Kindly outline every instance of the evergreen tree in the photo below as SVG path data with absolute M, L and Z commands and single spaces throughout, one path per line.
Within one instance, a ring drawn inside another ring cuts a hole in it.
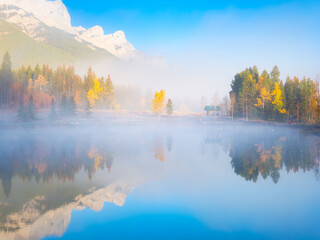
M 171 98 L 170 100 L 169 98 L 166 106 L 167 113 L 170 117 L 172 115 L 173 111 L 173 106 Z
M 270 74 L 271 76 L 271 78 L 273 82 L 273 85 L 275 82 L 279 83 L 280 81 L 280 77 L 279 79 L 280 75 L 280 72 L 278 66 L 274 66 L 274 67 Z
M 12 85 L 14 79 L 12 69 L 11 62 L 11 58 L 8 52 L 6 52 L 3 58 L 3 59 L 0 72 L 0 105 L 8 107 L 10 102 L 9 95 L 10 97 L 10 91 L 11 83 Z
M 52 98 L 51 103 L 51 111 L 49 117 L 50 121 L 54 121 L 57 119 L 56 106 L 55 108 L 56 103 L 54 99 L 55 98 Z
M 66 116 L 68 113 L 68 103 L 66 95 L 63 95 L 61 101 L 60 108 L 60 112 L 62 116 Z
M 84 89 L 86 93 L 92 88 L 94 87 L 94 81 L 96 78 L 96 76 L 94 72 L 93 72 L 91 67 L 89 67 L 87 74 L 84 78 Z
M 77 108 L 74 97 L 70 97 L 69 99 L 68 106 L 68 115 L 73 116 L 75 116 L 77 111 Z
M 17 116 L 18 120 L 23 121 L 25 121 L 25 117 L 26 117 L 25 111 L 24 104 L 22 100 L 20 100 L 19 105 L 17 111 Z
M 25 110 L 25 120 L 28 121 L 32 121 L 37 119 L 36 116 L 36 109 L 34 105 L 33 98 L 32 94 L 31 96 L 30 94 L 29 101 Z
M 114 104 L 114 87 L 112 81 L 110 77 L 110 75 L 108 75 L 108 77 L 105 82 L 105 95 L 104 99 L 107 106 L 107 108 L 112 108 Z
M 257 65 L 253 66 L 253 68 L 250 68 L 250 70 L 253 80 L 255 80 L 257 84 L 259 79 L 259 74 L 257 66 L 255 66 Z
M 92 112 L 91 111 L 92 108 L 90 103 L 87 97 L 86 99 L 86 103 L 85 112 L 87 117 L 89 117 L 90 116 Z

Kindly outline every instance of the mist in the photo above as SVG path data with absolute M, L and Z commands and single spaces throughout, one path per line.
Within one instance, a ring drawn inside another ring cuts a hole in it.
M 0 53 L 3 58 L 0 64 L 0 240 L 78 239 L 209 239 L 320 239 L 320 209 L 320 77 L 319 72 L 320 4 L 314 1 L 241 1 L 217 2 L 200 0 L 196 2 L 168 1 L 155 2 L 139 1 L 99 1 L 39 0 L 35 1 L 5 0 L 0 5 Z

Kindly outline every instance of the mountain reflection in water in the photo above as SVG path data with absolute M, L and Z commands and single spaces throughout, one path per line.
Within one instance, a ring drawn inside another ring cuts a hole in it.
M 218 125 L 211 127 L 202 126 L 178 127 L 163 126 L 158 128 L 147 127 L 120 127 L 82 130 L 76 127 L 72 129 L 36 129 L 29 131 L 2 130 L 0 142 L 0 177 L 2 185 L 0 192 L 0 239 L 40 239 L 48 235 L 63 235 L 69 224 L 73 210 L 81 210 L 86 207 L 99 212 L 107 201 L 120 206 L 124 205 L 126 197 L 137 187 L 153 181 L 164 181 L 172 175 L 181 175 L 182 180 L 186 178 L 184 168 L 195 168 L 193 178 L 205 178 L 201 174 L 201 168 L 211 167 L 212 162 L 220 162 L 224 169 L 233 169 L 234 173 L 242 177 L 237 180 L 245 185 L 246 180 L 256 182 L 270 177 L 274 183 L 278 183 L 285 172 L 295 172 L 301 171 L 314 175 L 315 182 L 319 175 L 319 137 L 301 134 L 295 130 L 272 127 L 243 127 Z M 213 177 L 220 170 L 211 168 Z M 207 193 L 200 190 L 200 195 Z

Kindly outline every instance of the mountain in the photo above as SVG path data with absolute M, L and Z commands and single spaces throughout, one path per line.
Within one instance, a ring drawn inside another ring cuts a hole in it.
M 97 26 L 87 29 L 80 26 L 76 27 L 72 27 L 71 23 L 71 19 L 67 9 L 61 0 L 50 1 L 48 0 L 0 0 L 0 15 L 3 23 L 6 22 L 10 23 L 18 27 L 21 31 L 34 40 L 47 43 L 47 44 L 52 45 L 51 37 L 55 34 L 55 38 L 60 34 L 59 38 L 68 42 L 68 46 L 63 43 L 55 41 L 53 46 L 64 50 L 69 51 L 68 47 L 76 49 L 81 45 L 96 51 L 104 50 L 106 54 L 109 53 L 121 59 L 129 60 L 134 59 L 143 59 L 146 57 L 142 53 L 136 50 L 127 40 L 123 31 L 118 31 L 112 34 L 105 35 L 102 27 Z M 9 33 L 1 31 L 1 38 Z M 71 49 L 69 53 L 71 58 L 75 57 Z M 75 41 L 79 44 L 74 43 Z
M 93 189 L 88 192 L 79 195 L 72 199 L 65 199 L 58 205 L 52 208 L 52 202 L 57 199 L 52 195 L 39 195 L 24 203 L 18 211 L 2 216 L 3 221 L 0 221 L 0 239 L 15 240 L 19 239 L 22 240 L 41 239 L 47 236 L 61 236 L 66 230 L 70 222 L 72 211 L 77 210 L 82 210 L 85 208 L 89 208 L 95 211 L 101 211 L 105 202 L 113 203 L 118 206 L 123 206 L 127 196 L 134 188 L 134 187 L 123 182 L 116 181 L 104 187 L 97 189 Z
M 47 63 L 54 66 L 64 63 L 65 64 L 73 64 L 77 62 L 79 64 L 89 64 L 93 61 L 101 61 L 105 62 L 112 61 L 115 57 L 108 52 L 102 49 L 98 51 L 78 42 L 68 35 L 58 29 L 52 28 L 43 28 L 43 30 L 35 35 L 36 40 L 27 35 L 16 26 L 6 21 L 0 20 L 0 55 L 2 56 L 7 51 L 9 51 L 12 58 L 13 68 L 19 67 L 24 64 L 29 64 L 33 65 L 38 63 L 43 64 Z
M 9 51 L 12 57 L 13 67 L 19 67 L 23 64 L 29 64 L 33 65 L 38 63 L 41 64 L 47 63 L 55 66 L 63 63 L 66 64 L 73 64 L 75 63 L 88 65 L 94 61 L 108 62 L 116 60 L 116 57 L 104 49 L 92 46 L 92 44 L 78 41 L 70 34 L 60 29 L 53 27 L 51 27 L 42 22 L 33 15 L 17 7 L 0 5 L 0 55 L 2 56 L 7 51 Z

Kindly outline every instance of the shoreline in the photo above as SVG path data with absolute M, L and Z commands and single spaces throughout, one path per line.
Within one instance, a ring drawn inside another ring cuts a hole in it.
M 290 129 L 296 129 L 303 133 L 320 135 L 320 126 L 305 124 L 291 124 L 280 122 L 257 120 L 234 119 L 233 121 L 230 117 L 219 117 L 215 119 L 211 116 L 206 116 L 205 114 L 197 113 L 186 113 L 176 112 L 171 116 L 164 114 L 160 116 L 160 122 L 158 115 L 153 114 L 151 111 L 129 111 L 123 110 L 119 111 L 109 110 L 93 110 L 91 116 L 86 116 L 83 111 L 79 111 L 75 117 L 62 117 L 55 121 L 50 121 L 48 117 L 50 110 L 42 110 L 37 112 L 38 120 L 27 122 L 18 121 L 16 111 L 12 110 L 0 110 L 0 129 L 11 128 L 45 127 L 66 126 L 110 126 L 135 125 L 139 126 L 143 125 L 154 126 L 174 125 L 178 124 L 191 125 L 214 125 L 221 124 L 240 125 L 261 126 L 284 127 Z

